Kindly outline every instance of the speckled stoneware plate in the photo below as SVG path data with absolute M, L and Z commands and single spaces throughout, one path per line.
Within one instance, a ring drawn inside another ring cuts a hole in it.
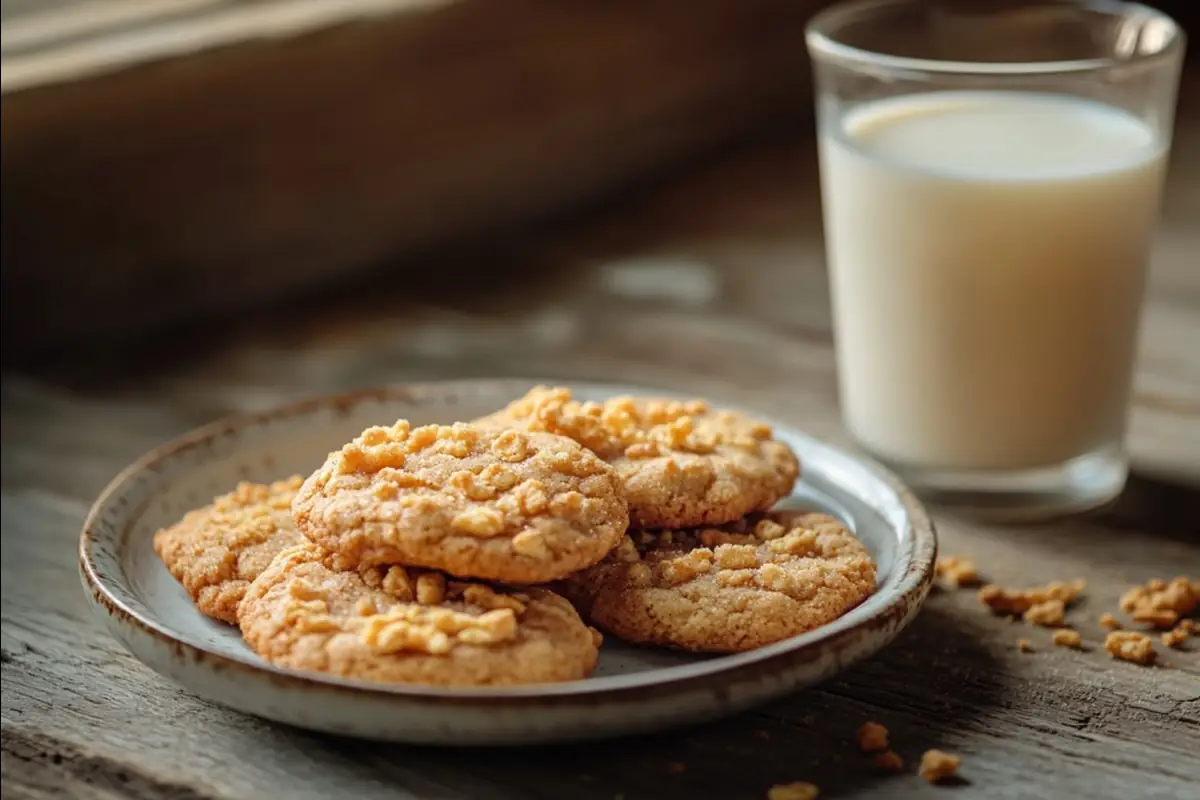
M 303 402 L 272 411 L 218 421 L 156 449 L 123 471 L 102 494 L 85 522 L 80 545 L 81 572 L 87 595 L 111 631 L 145 664 L 202 697 L 234 709 L 310 729 L 411 743 L 515 744 L 605 737 L 652 730 L 730 714 L 827 678 L 886 645 L 914 618 L 930 586 L 936 549 L 935 533 L 923 508 L 897 479 L 879 466 L 819 442 L 782 424 L 775 433 L 793 447 L 803 463 L 803 481 L 785 504 L 823 510 L 844 519 L 871 550 L 879 568 L 879 589 L 870 599 L 830 625 L 755 651 L 722 657 L 705 657 L 627 646 L 608 636 L 594 677 L 578 682 L 506 688 L 453 689 L 380 685 L 276 668 L 262 661 L 244 645 L 236 628 L 207 619 L 197 612 L 151 549 L 154 532 L 243 480 L 265 481 L 315 469 L 328 453 L 370 426 L 405 417 L 415 424 L 472 419 L 522 395 L 531 382 L 477 381 L 403 386 Z M 628 387 L 574 385 L 583 399 L 599 399 L 618 393 L 650 393 Z

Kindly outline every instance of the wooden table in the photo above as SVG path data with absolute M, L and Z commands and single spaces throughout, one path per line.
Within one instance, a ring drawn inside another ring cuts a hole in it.
M 74 356 L 5 375 L 3 386 L 3 789 L 6 797 L 150 798 L 269 797 L 532 798 L 762 798 L 771 784 L 806 779 L 822 786 L 822 797 L 1101 798 L 1185 798 L 1200 784 L 1200 655 L 1196 644 L 1167 656 L 1172 667 L 1149 669 L 1108 659 L 1096 619 L 1133 583 L 1200 570 L 1200 165 L 1200 107 L 1183 120 L 1148 300 L 1130 440 L 1136 473 L 1123 500 L 1109 512 L 1050 525 L 1003 529 L 939 515 L 943 552 L 973 557 L 995 581 L 1018 586 L 1058 579 L 1087 579 L 1086 600 L 1071 616 L 1088 645 L 1083 653 L 1051 647 L 1049 632 L 991 617 L 970 592 L 939 592 L 895 645 L 835 680 L 731 720 L 656 736 L 536 750 L 445 750 L 364 743 L 282 728 L 201 702 L 135 662 L 89 615 L 75 573 L 75 540 L 88 505 L 116 470 L 154 444 L 228 412 L 263 408 L 297 396 L 405 380 L 474 376 L 520 376 L 607 379 L 673 387 L 756 407 L 844 444 L 835 404 L 834 371 L 811 142 L 797 136 L 767 141 L 561 228 L 429 263 L 423 282 L 379 272 L 344 289 L 218 325 L 180 330 L 108 350 L 82 345 Z M 874 774 L 852 744 L 853 731 L 865 719 L 885 723 L 911 770 L 901 777 Z M 936 746 L 963 756 L 963 785 L 931 788 L 910 772 L 921 751 Z M 1017 638 L 1031 639 L 1034 653 L 1018 652 Z

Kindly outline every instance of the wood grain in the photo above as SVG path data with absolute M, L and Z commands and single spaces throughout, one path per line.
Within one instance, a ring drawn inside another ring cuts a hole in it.
M 580 221 L 478 253 L 418 261 L 423 280 L 384 270 L 322 295 L 211 325 L 182 327 L 110 350 L 97 346 L 6 374 L 3 382 L 0 581 L 2 585 L 3 791 L 18 797 L 352 797 L 541 799 L 762 798 L 773 783 L 814 780 L 829 798 L 1186 798 L 1200 781 L 1200 649 L 1163 653 L 1171 668 L 1148 669 L 1113 661 L 1102 652 L 1098 618 L 1134 583 L 1191 571 L 1200 563 L 1200 273 L 1195 268 L 1200 250 L 1200 105 L 1189 102 L 1181 121 L 1165 216 L 1149 287 L 1130 442 L 1136 474 L 1120 504 L 1107 512 L 1050 524 L 1005 528 L 937 514 L 943 552 L 973 557 L 991 579 L 1014 587 L 1073 577 L 1088 580 L 1086 600 L 1069 615 L 1087 644 L 1084 653 L 1051 647 L 1049 632 L 993 618 L 968 591 L 936 593 L 910 630 L 876 658 L 821 686 L 724 722 L 650 737 L 530 750 L 452 751 L 377 745 L 288 730 L 203 703 L 142 667 L 89 617 L 75 572 L 75 541 L 88 504 L 118 468 L 164 439 L 230 411 L 264 408 L 295 397 L 408 379 L 523 376 L 617 380 L 675 388 L 761 409 L 832 441 L 847 443 L 838 419 L 811 141 L 789 137 L 736 154 Z M 868 718 L 885 724 L 909 766 L 934 745 L 964 756 L 962 785 L 931 788 L 913 774 L 890 776 L 874 773 L 852 744 L 853 730 Z M 1034 653 L 1018 652 L 1017 638 L 1033 640 Z

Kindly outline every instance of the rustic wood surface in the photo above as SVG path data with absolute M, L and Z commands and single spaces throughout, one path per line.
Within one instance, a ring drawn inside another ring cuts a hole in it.
M 75 540 L 88 505 L 116 470 L 154 444 L 227 412 L 263 408 L 298 396 L 411 379 L 512 376 L 610 379 L 683 389 L 761 408 L 836 442 L 846 442 L 838 420 L 811 142 L 794 137 L 763 143 L 572 225 L 481 252 L 425 264 L 418 283 L 409 271 L 377 272 L 339 291 L 207 327 L 189 327 L 106 350 L 81 341 L 74 354 L 6 374 L 3 382 L 2 557 L 2 768 L 4 797 L 152 798 L 277 797 L 521 798 L 762 798 L 771 784 L 804 779 L 821 785 L 824 798 L 1189 798 L 1200 783 L 1200 651 L 1161 651 L 1171 667 L 1150 669 L 1109 660 L 1096 619 L 1134 582 L 1200 570 L 1200 160 L 1200 112 L 1194 76 L 1180 131 L 1147 304 L 1130 443 L 1136 474 L 1120 503 L 1108 512 L 1051 524 L 1004 529 L 938 514 L 943 552 L 974 557 L 992 579 L 1012 586 L 1079 577 L 1089 582 L 1086 600 L 1071 616 L 1088 645 L 1084 653 L 1050 647 L 1049 632 L 992 618 L 969 592 L 938 592 L 909 630 L 881 655 L 816 688 L 721 723 L 635 739 L 533 750 L 446 750 L 377 745 L 285 729 L 203 703 L 136 663 L 89 615 L 75 572 Z M 888 726 L 911 772 L 897 776 L 873 774 L 850 740 L 856 726 L 869 718 Z M 962 784 L 933 789 L 911 773 L 912 762 L 933 745 L 963 755 Z M 1017 652 L 1020 637 L 1034 641 L 1035 653 Z

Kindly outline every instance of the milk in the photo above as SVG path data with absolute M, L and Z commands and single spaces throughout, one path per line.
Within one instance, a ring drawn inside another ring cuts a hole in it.
M 819 144 L 843 414 L 852 433 L 879 456 L 899 463 L 965 469 L 1010 470 L 1052 465 L 1122 439 L 1147 259 L 1157 218 L 1165 163 L 1165 145 L 1143 122 L 1121 111 L 1090 101 L 1048 95 L 956 92 L 906 96 L 859 105 L 839 120 L 827 120 Z

